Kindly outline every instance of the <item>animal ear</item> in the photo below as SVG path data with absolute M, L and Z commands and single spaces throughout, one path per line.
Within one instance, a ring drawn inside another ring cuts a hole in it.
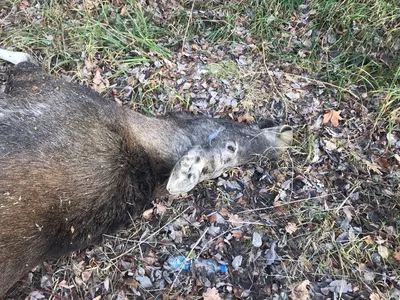
M 202 148 L 198 146 L 192 148 L 188 153 L 181 157 L 175 165 L 168 180 L 167 189 L 170 194 L 179 194 L 188 192 L 194 188 L 201 180 L 201 176 L 203 169 L 205 165 L 204 152 Z

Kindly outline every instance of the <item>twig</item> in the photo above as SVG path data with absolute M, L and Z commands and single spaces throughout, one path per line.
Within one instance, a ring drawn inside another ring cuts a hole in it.
M 181 52 L 183 55 L 184 49 L 184 47 L 187 36 L 189 26 L 191 22 L 193 13 L 194 5 L 195 1 L 193 1 L 192 4 L 191 8 L 188 22 L 186 27 L 184 36 L 182 42 Z
M 138 241 L 137 245 L 136 245 L 128 250 L 121 254 L 116 257 L 112 258 L 111 261 L 115 261 L 129 253 L 133 251 L 142 244 L 146 242 L 150 239 L 156 235 L 162 230 L 170 224 L 177 219 L 186 212 L 189 208 L 188 206 L 187 208 L 174 218 L 170 221 L 165 224 L 160 228 L 156 231 L 143 240 L 142 241 Z
M 337 85 L 319 80 L 307 77 L 300 75 L 290 73 L 286 72 L 282 72 L 282 73 L 290 75 L 290 76 L 299 78 L 303 79 L 327 86 L 340 90 L 349 94 L 358 100 L 360 99 L 359 96 L 358 96 L 348 89 L 341 87 Z

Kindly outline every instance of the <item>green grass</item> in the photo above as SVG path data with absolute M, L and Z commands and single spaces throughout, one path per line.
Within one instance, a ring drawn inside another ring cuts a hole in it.
M 299 66 L 314 74 L 318 80 L 336 85 L 338 89 L 338 103 L 349 95 L 347 91 L 358 85 L 358 93 L 381 94 L 378 120 L 384 120 L 385 126 L 392 127 L 399 113 L 400 55 L 400 6 L 398 0 L 312 0 L 308 1 L 292 0 L 250 0 L 246 1 L 234 0 L 221 5 L 211 6 L 209 0 L 202 5 L 196 2 L 197 13 L 191 12 L 191 7 L 187 6 L 185 10 L 177 12 L 170 21 L 170 28 L 181 42 L 206 35 L 208 43 L 247 42 L 250 38 L 258 49 L 264 48 L 268 59 L 283 61 Z M 300 18 L 307 19 L 304 23 L 300 22 Z
M 58 72 L 61 68 L 66 70 L 75 69 L 77 65 L 82 65 L 85 60 L 92 62 L 99 61 L 111 68 L 113 75 L 117 76 L 126 70 L 149 59 L 151 55 L 169 56 L 169 52 L 159 44 L 160 38 L 166 33 L 162 28 L 152 25 L 140 5 L 133 0 L 127 0 L 124 6 L 117 7 L 106 1 L 93 1 L 93 7 L 87 8 L 79 7 L 57 1 L 44 1 L 40 16 L 40 22 L 33 20 L 29 20 L 19 28 L 8 33 L 7 37 L 1 42 L 1 46 L 10 46 L 22 50 L 32 50 L 43 55 L 44 63 L 51 72 Z M 33 1 L 32 6 L 39 2 Z M 119 66 L 114 69 L 110 66 Z

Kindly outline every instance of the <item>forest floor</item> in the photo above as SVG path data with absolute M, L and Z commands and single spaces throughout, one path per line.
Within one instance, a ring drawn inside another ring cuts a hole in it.
M 194 114 L 228 118 L 250 124 L 269 117 L 277 124 L 288 124 L 295 128 L 295 143 L 277 162 L 262 161 L 230 170 L 217 179 L 203 183 L 187 195 L 155 199 L 151 208 L 127 228 L 112 236 L 104 236 L 104 243 L 59 259 L 45 262 L 31 271 L 11 293 L 9 299 L 223 299 L 400 299 L 400 7 L 390 0 L 340 1 L 297 0 L 197 1 L 184 4 L 180 1 L 89 0 L 58 1 L 22 0 L 0 3 L 0 47 L 27 52 L 35 56 L 50 73 L 88 85 L 118 105 L 128 105 L 144 114 L 158 115 L 173 111 L 188 111 Z M 206 258 L 227 265 L 227 273 L 207 273 L 203 268 L 175 271 L 168 266 L 167 260 L 181 255 L 190 258 Z

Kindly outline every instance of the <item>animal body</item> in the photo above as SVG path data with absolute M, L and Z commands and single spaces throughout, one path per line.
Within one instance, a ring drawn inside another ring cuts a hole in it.
M 100 241 L 102 233 L 111 233 L 125 225 L 151 201 L 156 190 L 164 185 L 171 194 L 187 192 L 201 181 L 219 176 L 224 170 L 250 161 L 258 154 L 270 158 L 276 157 L 292 140 L 292 129 L 288 126 L 263 129 L 256 129 L 227 120 L 179 114 L 162 117 L 149 117 L 116 105 L 83 86 L 50 76 L 41 70 L 29 55 L 0 49 L 0 58 L 16 63 L 10 75 L 5 91 L 0 93 L 0 299 L 27 272 L 45 259 L 62 255 Z

